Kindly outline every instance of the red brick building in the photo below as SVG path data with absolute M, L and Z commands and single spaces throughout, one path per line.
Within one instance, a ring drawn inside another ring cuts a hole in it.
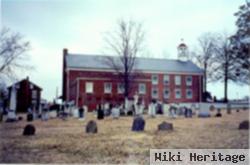
M 27 78 L 20 81 L 8 87 L 9 93 L 9 99 L 10 101 L 10 97 L 11 89 L 13 86 L 14 85 L 17 91 L 16 96 L 17 105 L 16 106 L 16 112 L 27 112 L 28 108 L 35 108 L 37 111 L 39 108 L 39 104 L 40 106 L 42 88 L 41 88 L 29 80 L 28 76 Z
M 147 104 L 154 98 L 160 101 L 169 103 L 176 102 L 200 102 L 202 98 L 203 70 L 202 70 L 190 61 L 173 60 L 165 59 L 141 58 L 137 58 L 136 70 L 140 70 L 143 76 L 137 78 L 133 84 L 133 89 L 129 96 L 133 96 L 137 92 L 139 95 L 145 102 Z M 124 100 L 123 92 L 124 88 L 122 82 L 116 79 L 116 72 L 102 62 L 105 56 L 99 55 L 74 54 L 68 53 L 67 49 L 63 49 L 63 94 L 62 96 L 64 101 L 74 101 L 77 106 L 87 105 L 90 110 L 95 109 L 97 104 L 105 102 L 120 102 Z

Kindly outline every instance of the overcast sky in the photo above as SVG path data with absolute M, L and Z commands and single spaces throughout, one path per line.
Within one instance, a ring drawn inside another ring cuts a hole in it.
M 147 54 L 153 57 L 166 58 L 177 58 L 177 46 L 182 38 L 191 50 L 197 44 L 196 41 L 198 36 L 205 32 L 222 32 L 233 33 L 236 29 L 235 23 L 236 19 L 233 14 L 238 11 L 238 7 L 246 1 L 244 0 L 21 0 L 1 0 L 1 26 L 5 26 L 11 28 L 14 32 L 19 32 L 25 36 L 25 39 L 31 42 L 32 49 L 28 53 L 30 56 L 30 62 L 35 66 L 35 70 L 19 75 L 20 79 L 29 76 L 32 81 L 43 88 L 42 96 L 46 99 L 51 99 L 55 97 L 57 86 L 59 89 L 59 94 L 61 94 L 62 78 L 62 48 L 68 48 L 69 52 L 74 53 L 100 54 L 105 51 L 105 43 L 103 39 L 105 33 L 113 30 L 118 19 L 123 18 L 127 19 L 131 18 L 137 21 L 143 22 L 144 28 L 146 35 Z M 229 89 L 229 98 L 235 98 L 244 96 L 250 94 L 249 86 L 242 86 L 230 84 Z M 208 85 L 208 90 L 219 98 L 223 96 L 223 84 L 217 83 Z

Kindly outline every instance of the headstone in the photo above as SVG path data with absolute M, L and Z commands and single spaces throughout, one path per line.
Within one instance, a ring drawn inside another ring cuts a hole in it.
M 24 136 L 28 136 L 35 135 L 35 131 L 36 131 L 34 126 L 30 124 L 29 124 L 25 126 L 23 133 Z
M 148 108 L 148 115 L 151 117 L 155 117 L 156 113 L 156 103 L 152 102 L 152 104 L 151 102 Z
M 192 109 L 185 107 L 184 108 L 184 114 L 186 118 L 192 118 L 192 113 L 193 115 Z
M 198 116 L 198 117 L 205 118 L 212 116 L 210 114 L 210 108 L 209 110 L 210 103 L 200 103 L 199 111 Z
M 177 114 L 176 110 L 177 112 L 177 108 L 175 106 L 171 105 L 169 109 L 169 116 L 172 118 L 176 118 Z
M 51 110 L 53 111 L 48 112 L 49 118 L 56 118 L 57 117 L 57 113 L 56 110 Z
M 219 107 L 217 110 L 217 112 L 215 116 L 216 117 L 222 117 L 221 110 Z
M 120 115 L 120 111 L 118 107 L 113 107 L 112 110 L 112 117 L 116 119 L 118 119 Z
M 164 116 L 169 116 L 169 107 L 170 109 L 169 104 L 164 104 L 163 106 L 163 110 Z
M 7 118 L 6 122 L 13 122 L 18 121 L 16 119 L 16 115 L 14 110 L 8 110 Z
M 250 121 L 246 120 L 242 122 L 241 122 L 239 126 L 239 129 L 247 129 L 248 131 L 249 127 L 249 122 Z
M 137 103 L 135 106 L 135 115 L 142 115 L 143 113 L 143 106 L 141 104 Z
M 145 123 L 145 121 L 142 117 L 138 116 L 139 117 L 135 117 L 133 121 L 132 130 L 133 131 L 144 131 Z
M 98 106 L 97 115 L 97 119 L 100 120 L 104 119 L 104 112 L 101 107 L 101 105 Z
M 23 119 L 22 115 L 21 117 L 20 115 L 18 118 L 18 121 L 22 121 Z
M 33 121 L 33 115 L 30 113 L 28 113 L 27 116 L 27 121 L 29 122 Z
M 172 123 L 168 123 L 164 121 L 163 123 L 162 121 L 162 123 L 158 125 L 158 130 L 160 131 L 164 131 L 173 130 L 173 124 Z
M 84 111 L 83 107 L 80 107 L 78 110 L 78 117 L 80 118 L 84 118 Z
M 95 121 L 92 120 L 88 122 L 86 128 L 86 133 L 97 133 L 98 131 L 97 125 Z

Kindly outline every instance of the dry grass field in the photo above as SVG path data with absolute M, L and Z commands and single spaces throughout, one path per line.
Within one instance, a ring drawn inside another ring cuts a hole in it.
M 97 122 L 98 126 L 98 134 L 85 134 L 85 127 L 88 121 L 96 117 L 90 112 L 85 121 L 81 121 L 71 118 L 66 121 L 59 119 L 53 119 L 46 122 L 38 120 L 31 122 L 36 128 L 36 135 L 31 137 L 26 137 L 22 136 L 23 127 L 27 124 L 26 120 L 15 123 L 0 123 L 1 136 L 0 143 L 1 147 L 0 154 L 0 163 L 130 163 L 149 164 L 149 149 L 165 149 L 175 148 L 179 149 L 186 148 L 212 148 L 249 148 L 249 137 L 248 130 L 238 130 L 238 126 L 240 122 L 249 118 L 248 111 L 243 111 L 237 112 L 233 111 L 231 115 L 223 113 L 223 118 L 199 118 L 195 117 L 188 119 L 182 117 L 177 119 L 169 119 L 163 116 L 158 116 L 155 118 L 148 118 L 148 116 L 144 116 L 146 122 L 145 131 L 140 133 L 130 131 L 133 117 L 122 117 L 116 120 L 109 117 Z M 157 132 L 157 126 L 163 121 L 171 122 L 174 126 L 174 131 L 170 132 Z

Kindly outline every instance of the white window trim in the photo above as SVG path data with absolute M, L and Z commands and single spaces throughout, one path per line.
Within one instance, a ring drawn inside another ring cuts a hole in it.
M 192 76 L 186 76 L 186 86 L 192 86 L 193 80 Z M 191 81 L 189 83 L 188 78 L 191 78 Z
M 193 90 L 191 89 L 186 89 L 186 98 L 188 99 L 192 99 L 193 97 Z M 191 96 L 189 97 L 188 95 L 188 91 L 191 91 Z
M 159 91 L 157 87 L 152 87 L 152 89 L 151 94 L 152 98 L 159 98 Z M 152 94 L 154 93 L 154 91 L 153 93 L 154 89 L 156 89 L 157 93 L 157 95 Z
M 123 83 L 118 83 L 117 86 L 117 90 L 118 94 L 123 94 L 125 92 L 125 88 Z M 123 90 L 121 90 L 120 85 L 123 85 Z
M 146 94 L 146 84 L 144 83 L 139 83 L 138 89 L 138 93 L 141 94 Z M 144 91 L 142 91 L 140 90 L 142 85 L 143 87 L 144 85 Z
M 166 74 L 163 76 L 163 81 L 164 85 L 169 85 L 170 83 L 170 76 Z M 165 83 L 165 80 L 168 80 L 168 83 Z
M 157 85 L 159 81 L 159 76 L 156 74 L 152 74 L 151 79 L 151 81 L 153 85 Z M 155 81 L 154 82 L 154 77 L 157 77 L 157 80 Z
M 175 99 L 181 99 L 182 97 L 181 89 L 175 89 Z M 180 97 L 177 97 L 176 93 L 178 92 L 176 91 L 180 91 Z
M 176 86 L 180 86 L 181 84 L 181 76 L 179 75 L 175 75 L 175 84 Z M 177 77 L 179 77 L 179 80 L 180 80 L 178 84 L 177 83 L 178 81 L 176 81 Z
M 105 94 L 109 94 L 112 93 L 112 83 L 108 82 L 104 83 L 104 92 Z M 110 85 L 110 90 L 107 88 L 105 87 L 108 85 Z
M 163 98 L 165 99 L 169 99 L 170 97 L 170 89 L 168 88 L 164 88 L 163 91 Z M 166 97 L 165 92 L 165 90 L 168 90 L 168 97 Z
M 86 82 L 85 85 L 85 92 L 88 93 L 93 93 L 94 89 L 94 85 L 93 82 Z M 91 90 L 92 91 L 88 90 L 88 85 L 90 85 L 91 83 Z

